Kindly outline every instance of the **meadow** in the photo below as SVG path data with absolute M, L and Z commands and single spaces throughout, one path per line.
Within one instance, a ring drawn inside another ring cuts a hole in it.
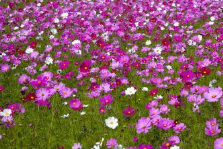
M 118 149 L 223 149 L 223 60 L 223 2 L 219 0 L 116 0 L 55 0 L 51 1 L 41 0 L 0 0 L 0 7 L 0 149 L 105 149 L 109 148 Z

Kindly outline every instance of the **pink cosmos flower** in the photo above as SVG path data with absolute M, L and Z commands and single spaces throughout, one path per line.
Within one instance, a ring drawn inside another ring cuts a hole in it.
M 148 144 L 140 144 L 138 147 L 138 149 L 153 149 L 152 145 Z
M 68 67 L 70 63 L 70 62 L 65 60 L 65 61 L 60 62 L 59 64 L 59 68 L 62 70 L 68 68 Z
M 73 144 L 72 149 L 82 149 L 82 147 L 80 143 L 74 143 L 74 146 Z
M 138 134 L 141 133 L 147 133 L 150 128 L 151 130 L 151 125 L 152 125 L 151 121 L 149 117 L 145 118 L 147 117 L 141 117 L 143 118 L 139 119 L 136 125 L 137 132 Z
M 69 106 L 74 110 L 78 111 L 82 109 L 83 107 L 83 106 L 79 99 L 71 99 L 69 103 Z
M 208 92 L 205 92 L 204 94 L 204 98 L 206 98 L 208 102 L 217 102 L 219 98 L 223 97 L 222 96 L 222 90 L 219 88 L 215 88 L 211 87 L 213 88 L 209 88 Z
M 172 127 L 174 123 L 174 121 L 167 118 L 163 118 L 158 122 L 157 127 L 160 129 L 167 130 L 171 128 L 172 128 Z
M 1 70 L 2 72 L 6 72 L 10 69 L 10 65 L 6 64 L 2 64 L 1 66 Z
M 177 136 L 172 136 L 168 139 L 171 143 L 172 141 L 174 145 L 180 143 L 180 138 Z
M 37 90 L 36 93 L 36 100 L 46 100 L 49 96 L 49 91 L 45 88 L 41 88 Z
M 205 128 L 205 134 L 211 136 L 213 136 L 218 134 L 222 131 L 216 126 L 213 127 Z
M 219 124 L 217 124 L 217 119 L 215 118 L 211 119 L 210 120 L 206 122 L 205 134 L 211 136 L 213 136 L 218 134 L 222 131 L 219 129 Z
M 151 108 L 149 111 L 149 116 L 152 117 L 153 117 L 160 114 L 160 110 L 155 108 Z
M 170 112 L 170 110 L 167 105 L 163 104 L 161 104 L 160 107 L 160 111 L 161 113 L 165 113 L 166 114 Z
M 59 90 L 59 93 L 62 98 L 67 98 L 71 96 L 73 92 L 72 91 L 71 89 L 67 87 L 63 87 L 63 88 Z
M 219 138 L 214 141 L 214 149 L 223 149 L 223 137 Z
M 117 145 L 117 140 L 112 138 L 111 139 L 107 141 L 106 146 L 107 144 L 107 148 L 113 148 L 117 146 L 118 144 Z
M 175 132 L 175 133 L 179 133 L 185 129 L 187 127 L 183 124 L 185 123 L 181 123 L 177 125 L 173 128 Z
M 20 76 L 18 80 L 18 83 L 21 84 L 25 84 L 29 82 L 30 81 L 30 77 L 25 74 L 24 74 Z
M 107 94 L 109 95 L 104 95 L 103 97 L 99 99 L 102 106 L 104 106 L 104 105 L 112 103 L 112 102 L 114 98 L 110 95 L 112 94 Z

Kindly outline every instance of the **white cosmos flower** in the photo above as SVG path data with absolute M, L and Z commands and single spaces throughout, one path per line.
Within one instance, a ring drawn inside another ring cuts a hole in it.
M 161 95 L 157 95 L 157 96 L 153 98 L 155 99 L 163 99 L 163 96 Z
M 215 19 L 215 17 L 213 16 L 209 18 L 211 19 L 209 20 L 214 21 Z
M 170 147 L 170 149 L 180 149 L 180 147 L 175 145 L 175 146 Z
M 61 103 L 64 105 L 65 105 L 69 104 L 66 102 Z
M 65 12 L 61 14 L 61 16 L 63 19 L 68 17 L 68 13 L 66 12 Z
M 158 46 L 159 47 L 156 47 L 153 49 L 155 53 L 160 54 L 161 54 L 162 50 L 162 48 Z
M 53 59 L 51 57 L 47 57 L 45 61 L 46 64 L 48 65 L 53 64 Z
M 105 119 L 105 123 L 107 127 L 114 129 L 118 126 L 118 119 L 114 117 L 107 117 L 109 118 Z
M 32 53 L 32 52 L 35 50 L 30 47 L 28 47 L 25 52 L 28 54 Z
M 210 20 L 209 25 L 213 25 L 214 23 L 215 22 L 211 21 Z
M 54 23 L 59 23 L 59 19 L 57 18 L 55 18 Z
M 125 92 L 126 95 L 131 95 L 135 94 L 137 90 L 133 87 L 130 87 L 126 89 Z
M 80 40 L 74 40 L 72 43 L 72 45 L 79 44 L 81 44 Z
M 132 48 L 128 50 L 128 52 L 133 54 L 134 53 L 137 51 Z
M 83 107 L 88 107 L 90 105 L 83 105 Z
M 171 71 L 172 67 L 171 65 L 167 65 L 166 67 L 169 71 L 170 69 Z
M 199 42 L 203 41 L 202 40 L 202 35 L 198 35 Z
M 175 22 L 174 25 L 175 26 L 179 26 L 179 22 Z
M 68 118 L 69 116 L 69 114 L 64 114 L 64 115 L 60 117 L 64 118 Z
M 148 88 L 147 87 L 143 87 L 142 90 L 143 91 L 148 91 Z
M 85 115 L 87 113 L 84 111 L 79 114 L 81 115 Z
M 151 45 L 151 40 L 147 40 L 145 44 L 148 46 Z
M 10 116 L 12 113 L 11 109 L 4 109 L 1 113 L 0 111 L 0 116 L 5 116 L 3 117 L 7 116 Z
M 53 28 L 52 30 L 51 28 L 51 31 L 54 35 L 57 34 L 57 29 Z

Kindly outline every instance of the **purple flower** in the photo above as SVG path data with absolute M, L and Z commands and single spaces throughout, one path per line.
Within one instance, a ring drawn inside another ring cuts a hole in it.
M 153 117 L 160 114 L 160 110 L 155 108 L 153 108 L 149 110 L 149 116 L 152 117 Z
M 214 149 L 223 149 L 223 137 L 219 138 L 214 141 Z
M 171 136 L 169 139 L 170 142 L 173 142 L 174 145 L 180 143 L 180 138 L 177 136 Z
M 67 87 L 63 87 L 63 88 L 59 90 L 59 93 L 61 97 L 66 98 L 71 96 L 73 92 L 72 91 L 71 89 Z
M 209 127 L 205 128 L 205 134 L 211 136 L 213 136 L 218 134 L 222 131 L 217 127 L 219 126 L 212 126 L 214 127 Z
M 140 144 L 138 147 L 138 149 L 153 149 L 152 145 L 148 144 Z
M 10 65 L 6 64 L 2 64 L 1 66 L 1 70 L 2 72 L 6 72 L 10 69 Z
M 204 98 L 206 98 L 208 102 L 217 102 L 220 97 L 221 99 L 222 95 L 222 90 L 218 88 L 209 88 L 208 92 L 205 92 L 204 94 Z
M 20 84 L 24 84 L 29 82 L 30 81 L 30 77 L 24 74 L 20 76 L 18 80 L 19 85 Z
M 74 110 L 81 110 L 83 107 L 82 103 L 78 100 L 80 99 L 71 99 L 69 103 L 69 106 Z
M 127 117 L 129 117 L 135 114 L 135 111 L 133 107 L 128 107 L 123 110 L 123 114 Z
M 36 93 L 36 100 L 46 100 L 49 96 L 49 91 L 45 88 L 41 88 L 37 90 Z
M 177 125 L 173 128 L 175 132 L 175 133 L 179 133 L 185 129 L 187 127 L 183 124 L 185 123 L 181 123 Z
M 147 117 L 141 117 L 143 118 L 139 119 L 136 125 L 137 132 L 138 134 L 141 133 L 147 133 L 150 128 L 151 130 L 151 123 L 152 125 L 150 118 L 149 117 L 145 118 Z
M 74 143 L 74 146 L 73 144 L 72 149 L 82 149 L 82 147 L 80 143 Z
M 117 140 L 112 138 L 111 139 L 107 141 L 106 146 L 107 144 L 107 148 L 113 148 L 117 146 Z
M 162 118 L 157 125 L 158 128 L 160 129 L 167 130 L 171 128 L 173 126 L 174 122 L 174 121 L 167 118 Z
M 108 95 L 104 95 L 103 97 L 99 99 L 102 106 L 103 106 L 107 104 L 112 103 L 112 102 L 114 98 L 109 94 Z

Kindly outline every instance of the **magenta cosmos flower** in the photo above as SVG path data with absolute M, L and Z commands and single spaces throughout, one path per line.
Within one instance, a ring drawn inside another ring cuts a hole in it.
M 69 105 L 73 110 L 77 110 L 77 111 L 82 109 L 83 107 L 83 106 L 79 99 L 71 99 L 69 103 Z
M 125 117 L 129 117 L 135 114 L 135 111 L 133 107 L 128 107 L 123 110 L 123 115 L 124 113 Z
M 223 149 L 223 137 L 219 138 L 214 141 L 214 149 Z
M 150 128 L 151 130 L 151 125 L 152 125 L 151 121 L 149 117 L 145 118 L 147 117 L 141 117 L 143 118 L 139 119 L 137 124 L 136 125 L 137 132 L 138 134 L 141 133 L 147 133 Z
M 205 99 L 206 98 L 208 102 L 217 102 L 220 97 L 221 99 L 222 95 L 222 90 L 219 88 L 215 88 L 211 87 L 213 88 L 209 88 L 208 92 L 205 92 L 204 95 Z
M 104 105 L 112 103 L 112 102 L 114 98 L 109 94 L 108 95 L 104 95 L 101 99 L 100 97 L 100 102 L 103 107 Z
M 89 72 L 91 68 L 91 61 L 89 60 L 85 60 L 80 66 L 80 72 L 85 73 Z
M 140 144 L 138 147 L 138 149 L 153 149 L 152 145 L 148 144 Z
M 180 76 L 184 82 L 191 81 L 195 76 L 195 74 L 191 71 L 185 71 L 181 73 Z
M 59 65 L 60 69 L 64 70 L 63 69 L 69 68 L 68 67 L 70 63 L 69 61 L 62 61 L 62 63 L 61 61 Z
M 187 127 L 183 124 L 185 123 L 181 123 L 177 125 L 173 128 L 175 132 L 175 133 L 179 133 L 185 129 Z
M 117 146 L 117 140 L 112 138 L 109 140 L 108 140 L 106 144 L 108 148 L 113 148 Z
M 158 122 L 157 127 L 160 129 L 167 130 L 173 127 L 174 121 L 167 118 L 163 118 Z

